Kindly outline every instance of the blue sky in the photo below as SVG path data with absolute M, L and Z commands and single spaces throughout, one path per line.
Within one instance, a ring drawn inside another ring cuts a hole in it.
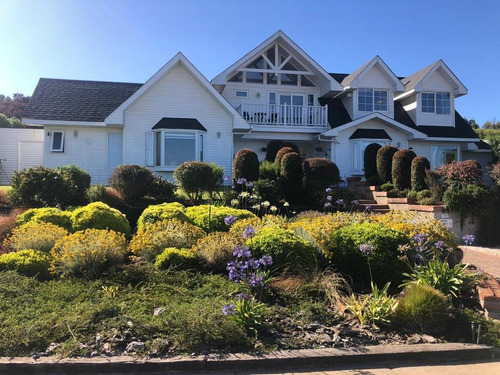
M 144 82 L 180 50 L 210 80 L 279 29 L 283 31 L 323 67 L 330 72 L 350 73 L 378 54 L 398 76 L 406 76 L 442 58 L 469 90 L 469 94 L 457 100 L 456 107 L 463 116 L 476 119 L 479 125 L 494 118 L 500 120 L 500 0 L 482 0 L 412 0 L 294 1 L 185 0 L 181 1 L 139 0 L 0 0 L 0 94 L 11 95 L 15 92 L 31 95 L 40 77 L 134 82 Z

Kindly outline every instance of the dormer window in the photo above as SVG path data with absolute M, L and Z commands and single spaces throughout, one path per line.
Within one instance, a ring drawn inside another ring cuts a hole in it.
M 450 114 L 450 106 L 451 104 L 450 93 L 446 92 L 439 92 L 433 93 L 425 92 L 421 94 L 421 100 L 422 104 L 421 109 L 422 113 L 448 114 Z
M 358 91 L 358 110 L 361 111 L 371 112 L 372 111 L 380 111 L 387 112 L 388 108 L 388 94 L 386 90 L 377 90 L 364 88 L 360 88 Z

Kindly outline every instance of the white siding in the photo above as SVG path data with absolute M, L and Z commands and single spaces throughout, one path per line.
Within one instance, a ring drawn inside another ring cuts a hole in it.
M 43 164 L 43 156 L 41 144 L 43 145 L 44 137 L 44 129 L 22 129 L 0 128 L 0 156 L 6 159 L 0 166 L 0 185 L 9 185 L 14 171 L 18 170 L 19 165 L 29 167 Z
M 108 132 L 119 133 L 122 131 L 117 129 L 67 126 L 45 126 L 45 133 L 56 131 L 62 131 L 65 133 L 64 142 L 64 152 L 54 152 L 50 151 L 50 137 L 46 136 L 46 140 L 44 148 L 45 162 L 45 166 L 53 168 L 71 164 L 77 165 L 89 172 L 91 176 L 93 184 L 100 183 L 106 183 L 108 178 L 114 169 L 108 166 Z
M 224 168 L 224 173 L 230 175 L 232 146 L 233 139 L 232 126 L 233 118 L 212 95 L 196 79 L 192 74 L 181 65 L 177 65 L 129 108 L 125 111 L 125 122 L 123 134 L 124 148 L 124 164 L 145 165 L 145 138 L 146 132 L 151 130 L 154 125 L 164 117 L 195 118 L 207 129 L 204 139 L 204 161 L 216 163 Z M 154 171 L 167 178 L 171 178 L 172 172 Z M 220 138 L 217 138 L 217 132 L 220 132 Z
M 421 87 L 423 92 L 450 92 L 450 115 L 440 114 L 421 113 L 421 97 L 419 93 L 417 96 L 418 100 L 417 105 L 417 125 L 451 126 L 455 126 L 455 118 L 454 89 L 450 83 L 438 69 L 428 78 L 422 82 Z

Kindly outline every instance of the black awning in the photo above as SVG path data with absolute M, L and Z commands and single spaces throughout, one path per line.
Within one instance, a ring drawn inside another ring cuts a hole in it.
M 205 127 L 196 119 L 192 118 L 175 118 L 163 117 L 157 124 L 153 126 L 152 130 L 161 129 L 173 129 L 194 130 L 207 131 Z
M 357 129 L 350 137 L 349 139 L 383 139 L 392 140 L 392 138 L 387 134 L 385 130 L 381 129 Z

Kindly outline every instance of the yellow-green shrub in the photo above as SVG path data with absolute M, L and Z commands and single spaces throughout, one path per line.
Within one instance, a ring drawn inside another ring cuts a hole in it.
M 260 257 L 263 255 L 268 255 L 272 256 L 274 267 L 280 270 L 288 269 L 294 271 L 302 271 L 313 270 L 316 265 L 316 252 L 314 247 L 308 242 L 294 233 L 292 230 L 283 229 L 278 226 L 271 226 L 260 229 L 255 236 L 247 241 L 247 244 L 251 249 L 255 257 Z
M 185 213 L 185 208 L 182 204 L 177 202 L 171 203 L 166 203 L 155 205 L 151 205 L 146 208 L 141 215 L 138 220 L 137 225 L 138 231 L 147 225 L 153 224 L 159 221 L 162 221 L 170 219 L 177 219 L 181 221 L 192 223 L 192 221 Z
M 4 240 L 4 246 L 15 251 L 31 249 L 48 252 L 52 249 L 56 242 L 68 235 L 68 232 L 63 228 L 50 223 L 42 223 L 30 222 L 19 227 L 13 229 L 11 236 Z
M 40 279 L 45 281 L 49 276 L 50 256 L 46 253 L 41 251 L 30 249 L 13 252 L 0 255 L 0 271 L 14 270 L 23 275 L 33 277 L 31 276 L 36 276 Z
M 58 241 L 51 251 L 52 260 L 50 269 L 52 273 L 64 276 L 70 275 L 79 276 L 84 276 L 92 278 L 98 277 L 111 268 L 120 265 L 128 252 L 124 235 L 111 230 L 93 229 L 84 230 L 73 233 Z
M 34 222 L 41 223 L 39 222 L 51 223 L 59 226 L 69 231 L 72 231 L 71 213 L 67 211 L 63 211 L 57 208 L 51 207 L 46 208 L 38 208 L 30 209 L 21 214 L 17 218 L 16 222 L 19 226 L 25 224 L 29 222 Z
M 192 250 L 188 249 L 166 248 L 163 252 L 156 257 L 155 266 L 158 269 L 163 270 L 167 269 L 171 267 L 177 269 L 195 269 L 199 264 L 199 259 L 197 255 Z
M 232 215 L 236 217 L 240 220 L 242 219 L 256 217 L 253 213 L 247 210 L 231 208 L 231 207 L 207 205 L 200 205 L 187 208 L 186 210 L 186 214 L 194 223 L 196 225 L 208 232 L 217 231 L 228 231 L 229 227 L 225 224 L 224 219 L 228 216 Z
M 192 248 L 204 261 L 211 269 L 217 272 L 224 272 L 228 263 L 233 257 L 233 252 L 236 246 L 243 244 L 243 239 L 241 236 L 234 233 L 222 232 L 214 232 L 198 240 L 197 244 Z
M 170 247 L 179 248 L 191 248 L 198 240 L 206 235 L 203 230 L 194 225 L 174 219 L 170 219 L 152 224 L 144 227 L 140 230 L 137 233 L 132 239 L 129 246 L 129 250 L 134 254 L 143 258 L 151 262 L 155 261 L 156 256 L 160 254 L 164 249 Z
M 101 202 L 95 202 L 77 209 L 71 215 L 73 229 L 76 231 L 80 231 L 88 229 L 106 229 L 122 233 L 127 236 L 130 235 L 131 230 L 130 225 L 123 213 Z
M 241 236 L 247 226 L 251 226 L 258 232 L 261 228 L 278 225 L 281 227 L 286 227 L 287 223 L 285 219 L 281 216 L 277 215 L 266 215 L 261 218 L 255 216 L 250 218 L 242 219 L 238 219 L 231 227 L 229 231 L 238 235 Z

